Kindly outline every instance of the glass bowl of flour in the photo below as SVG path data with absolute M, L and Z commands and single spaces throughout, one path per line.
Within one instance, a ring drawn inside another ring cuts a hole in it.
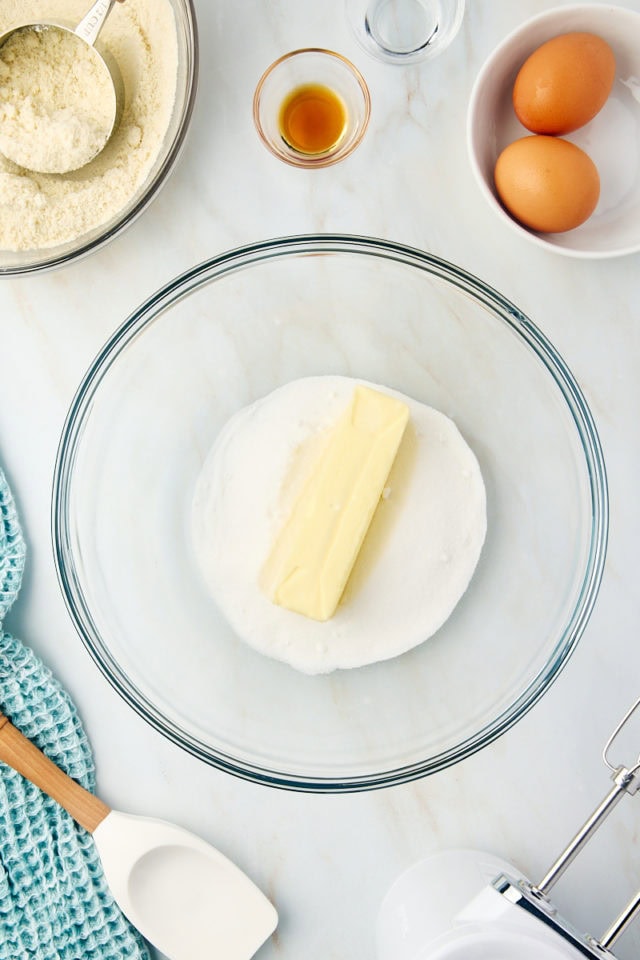
M 424 776 L 471 755 L 506 731 L 536 703 L 566 664 L 581 637 L 598 592 L 606 551 L 608 507 L 605 470 L 596 428 L 578 385 L 555 349 L 531 320 L 493 289 L 461 269 L 426 253 L 376 239 L 319 235 L 268 241 L 216 256 L 159 290 L 117 329 L 79 387 L 64 428 L 54 482 L 53 525 L 59 579 L 71 616 L 92 657 L 120 694 L 151 724 L 192 754 L 238 776 L 283 788 L 331 792 L 372 789 Z M 320 477 L 315 442 L 326 443 L 356 384 L 407 402 L 410 417 L 355 566 L 335 613 L 323 622 L 273 603 L 262 584 L 269 556 L 286 519 L 284 506 L 298 501 L 305 471 Z
M 112 239 L 143 211 L 165 181 L 180 152 L 192 112 L 197 76 L 197 31 L 192 0 L 129 0 L 115 5 L 101 33 L 99 42 L 117 64 L 124 84 L 124 104 L 118 126 L 103 151 L 89 164 L 68 174 L 32 172 L 0 154 L 0 274 L 19 274 L 54 268 L 79 258 Z M 7 0 L 0 5 L 0 35 L 24 24 L 47 21 L 74 27 L 86 12 L 86 0 L 58 0 L 53 6 L 42 0 Z M 14 51 L 10 47 L 0 52 L 0 152 L 3 128 L 9 135 L 18 122 L 33 125 L 45 103 L 55 102 L 44 87 L 41 106 L 34 97 L 20 103 L 26 116 L 16 118 L 15 94 L 7 81 L 12 75 Z M 77 85 L 83 86 L 82 61 L 65 65 L 63 44 L 59 49 L 54 45 L 43 51 L 42 82 L 55 84 L 57 55 L 61 58 L 60 68 L 78 70 Z M 73 122 L 78 120 L 69 113 L 69 139 L 74 136 Z

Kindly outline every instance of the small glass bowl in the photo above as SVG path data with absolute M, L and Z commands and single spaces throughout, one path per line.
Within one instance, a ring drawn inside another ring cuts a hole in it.
M 465 0 L 345 0 L 347 17 L 357 41 L 366 52 L 378 60 L 403 65 L 434 58 L 444 51 L 456 36 L 462 23 L 465 9 Z
M 276 157 L 292 165 L 307 168 L 328 166 L 343 159 L 353 152 L 360 142 L 368 125 L 370 114 L 370 95 L 366 82 L 355 66 L 340 54 L 320 48 L 308 48 L 293 51 L 276 60 L 262 75 L 254 94 L 253 111 L 255 125 L 264 144 Z M 281 110 L 288 97 L 297 89 L 308 85 L 328 88 L 341 101 L 345 111 L 345 122 L 340 136 L 326 149 L 311 153 L 297 148 L 286 140 L 280 126 Z

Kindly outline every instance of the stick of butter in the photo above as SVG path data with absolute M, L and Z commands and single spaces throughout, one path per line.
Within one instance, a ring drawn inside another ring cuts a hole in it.
M 401 441 L 409 416 L 409 407 L 400 400 L 359 384 L 355 389 L 348 407 L 334 426 L 320 457 L 275 545 L 264 568 L 264 580 L 274 603 L 290 610 L 320 621 L 328 620 L 336 610 L 378 504 Z

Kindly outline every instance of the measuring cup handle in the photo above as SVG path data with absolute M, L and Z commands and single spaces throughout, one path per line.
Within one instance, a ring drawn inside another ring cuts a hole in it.
M 11 724 L 7 717 L 0 713 L 0 759 L 38 787 L 58 803 L 82 826 L 90 832 L 94 831 L 110 811 L 109 807 L 66 774 Z
M 116 0 L 96 0 L 75 29 L 74 33 L 87 43 L 93 47 L 103 26 Z M 119 0 L 119 2 L 124 2 L 124 0 Z

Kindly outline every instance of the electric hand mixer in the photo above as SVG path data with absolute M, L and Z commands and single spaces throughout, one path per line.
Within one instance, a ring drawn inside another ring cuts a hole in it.
M 531 883 L 512 866 L 496 857 L 469 850 L 445 851 L 415 865 L 398 879 L 385 898 L 378 918 L 377 937 L 378 960 L 547 960 L 616 960 L 611 948 L 640 911 L 640 891 L 635 895 L 605 932 L 599 937 L 581 933 L 559 913 L 549 898 L 549 892 L 624 795 L 634 795 L 640 788 L 640 756 L 631 767 L 613 765 L 609 758 L 614 742 L 640 705 L 640 697 L 615 728 L 603 751 L 603 760 L 611 772 L 614 785 L 538 884 Z

